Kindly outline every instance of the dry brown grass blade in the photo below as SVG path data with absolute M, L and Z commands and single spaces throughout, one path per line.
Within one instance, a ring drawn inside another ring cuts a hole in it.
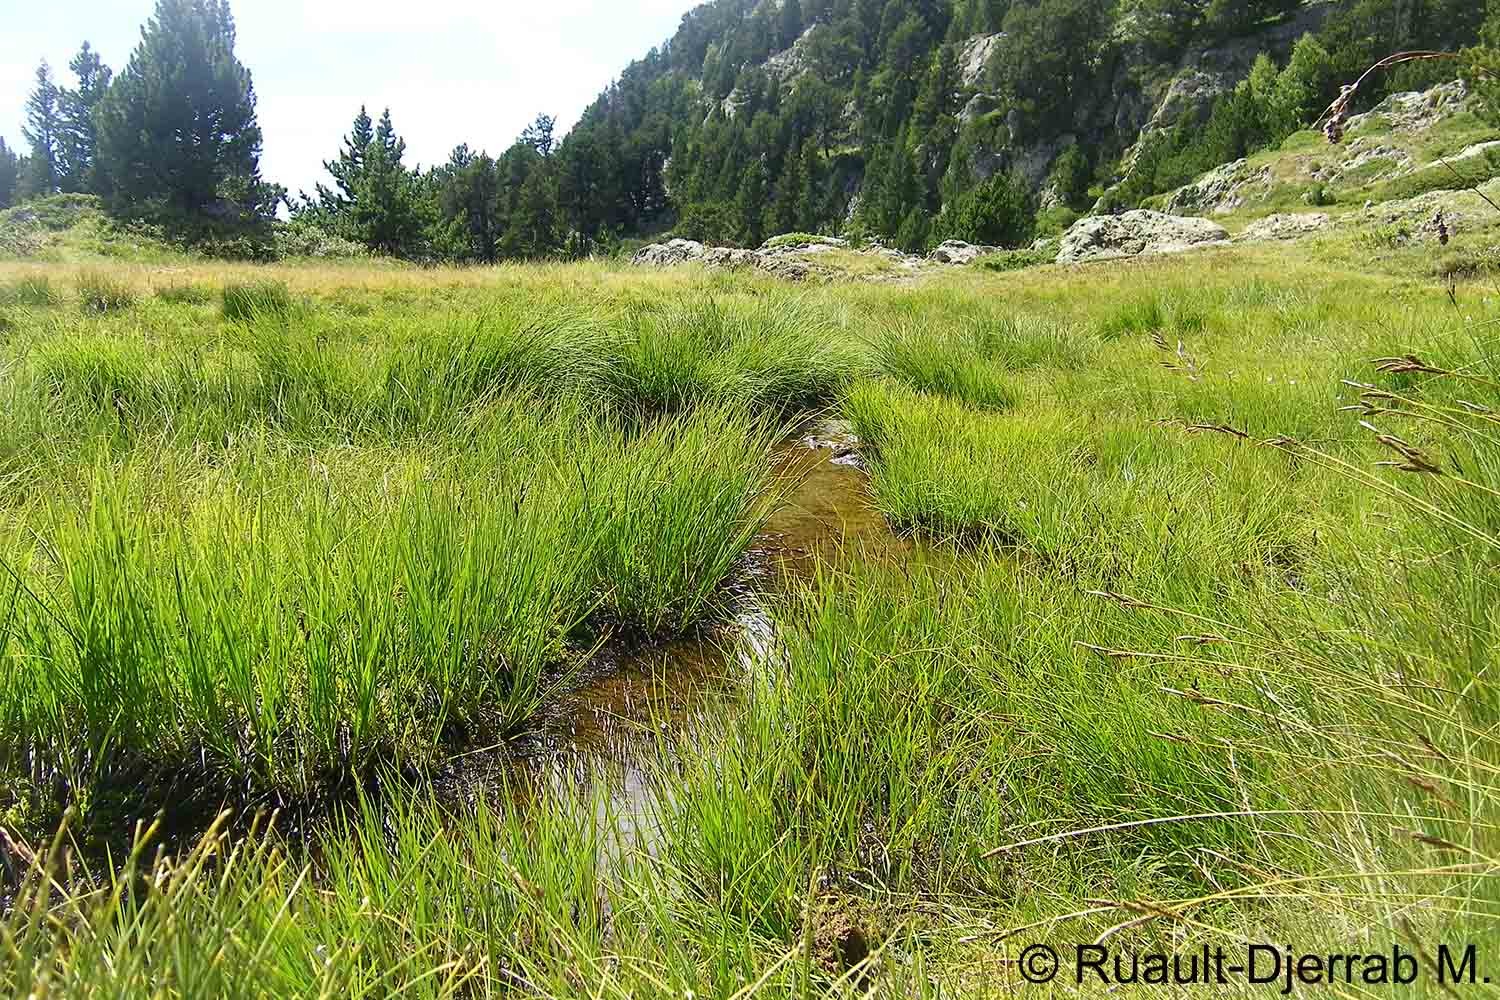
M 5 827 L 0 826 L 0 887 L 16 890 L 20 888 L 25 875 L 37 865 L 36 855 L 22 841 L 10 834 Z
M 1312 127 L 1321 129 L 1331 144 L 1337 144 L 1342 141 L 1354 98 L 1365 82 L 1372 76 L 1381 71 L 1410 62 L 1452 59 L 1460 58 L 1458 53 L 1426 50 L 1413 50 L 1390 55 L 1371 66 L 1354 83 L 1343 85 L 1339 96 L 1314 123 Z
M 1228 639 L 1222 636 L 1214 634 L 1188 634 L 1175 637 L 1176 643 L 1204 646 L 1230 643 Z
M 1122 663 L 1134 658 L 1137 654 L 1126 651 L 1112 649 L 1080 641 L 1074 643 L 1075 647 L 1091 652 L 1113 663 Z
M 1359 425 L 1375 435 L 1378 442 L 1401 457 L 1401 461 L 1376 463 L 1381 467 L 1393 467 L 1401 471 L 1438 475 L 1443 475 L 1442 469 L 1421 450 L 1398 436 L 1383 432 L 1369 421 L 1361 420 Z

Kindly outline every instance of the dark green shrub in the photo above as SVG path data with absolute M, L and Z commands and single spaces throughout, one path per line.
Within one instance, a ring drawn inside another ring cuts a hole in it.
M 981 258 L 978 262 L 979 266 L 989 271 L 1002 272 L 1012 271 L 1052 263 L 1056 260 L 1057 253 L 1055 247 L 1051 249 L 1023 249 L 1006 251 Z
M 1308 187 L 1303 196 L 1304 202 L 1310 206 L 1323 207 L 1334 204 L 1336 200 L 1323 183 L 1316 183 Z
M 1021 246 L 1032 241 L 1036 227 L 1036 206 L 1028 185 L 1021 179 L 1006 173 L 999 173 L 945 205 L 933 227 L 932 242 L 937 243 L 952 239 L 973 243 L 1009 247 Z

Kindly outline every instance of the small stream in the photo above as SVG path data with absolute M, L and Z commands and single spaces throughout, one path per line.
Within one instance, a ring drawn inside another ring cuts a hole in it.
M 847 555 L 904 555 L 912 544 L 895 536 L 872 502 L 852 431 L 844 421 L 823 418 L 808 424 L 775 451 L 772 468 L 785 489 L 785 501 L 755 540 L 730 588 L 732 617 L 712 632 L 625 651 L 613 649 L 595 658 L 570 688 L 554 699 L 531 730 L 494 756 L 456 758 L 446 790 L 466 800 L 504 780 L 519 804 L 551 794 L 571 782 L 581 789 L 602 778 L 606 785 L 602 805 L 623 841 L 651 813 L 654 793 L 649 771 L 653 765 L 727 715 L 742 684 L 773 652 L 777 638 L 764 601 L 789 587 L 812 580 L 820 565 L 835 565 Z

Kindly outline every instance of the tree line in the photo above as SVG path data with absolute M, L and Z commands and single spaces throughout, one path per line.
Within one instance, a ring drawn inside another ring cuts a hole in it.
M 1241 85 L 1218 101 L 1207 121 L 1188 121 L 1143 140 L 1089 119 L 1124 73 L 1170 72 L 1191 48 L 1217 45 L 1297 15 L 1300 0 L 714 0 L 689 12 L 673 38 L 624 70 L 565 137 L 542 115 L 498 156 L 460 144 L 442 165 L 414 168 L 388 109 L 376 120 L 362 107 L 326 165 L 330 181 L 295 197 L 260 176 L 261 137 L 251 74 L 234 55 L 235 31 L 227 0 L 160 0 L 125 68 L 116 75 L 86 42 L 69 65 L 71 79 L 60 83 L 43 63 L 25 109 L 25 153 L 0 147 L 0 206 L 59 192 L 96 194 L 113 213 L 194 228 L 266 226 L 284 205 L 291 231 L 335 236 L 380 253 L 420 260 L 486 263 L 587 254 L 634 236 L 670 232 L 714 242 L 751 245 L 791 230 L 877 237 L 912 250 L 949 238 L 1008 245 L 1025 244 L 1041 224 L 1073 217 L 1108 193 L 1104 207 L 1130 207 L 1209 168 L 1274 144 L 1311 121 L 1363 67 L 1395 49 L 1472 47 L 1486 31 L 1490 46 L 1471 49 L 1477 67 L 1500 39 L 1500 0 L 1341 0 L 1280 67 L 1264 52 Z M 1453 76 L 1453 67 L 1421 64 L 1377 83 L 1361 99 Z M 1013 156 L 1018 149 L 1051 150 L 1043 181 L 1019 176 Z M 971 39 L 989 35 L 992 52 L 975 81 Z

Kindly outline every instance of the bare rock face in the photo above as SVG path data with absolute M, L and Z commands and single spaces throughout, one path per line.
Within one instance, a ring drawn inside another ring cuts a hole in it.
M 770 240 L 758 250 L 708 246 L 695 241 L 679 239 L 643 247 L 630 260 L 637 266 L 664 267 L 691 264 L 726 270 L 752 268 L 791 281 L 838 277 L 841 273 L 837 262 L 822 262 L 818 258 L 838 250 L 884 261 L 888 268 L 867 280 L 895 279 L 921 271 L 935 264 L 959 266 L 966 265 L 985 255 L 998 252 L 998 248 L 951 241 L 940 246 L 926 259 L 872 243 L 853 250 L 847 240 L 822 236 L 784 236 Z
M 756 265 L 758 261 L 758 255 L 756 251 L 732 248 L 715 247 L 706 249 L 699 259 L 708 266 L 731 269 Z
M 973 36 L 964 43 L 959 52 L 959 62 L 961 82 L 965 88 L 977 88 L 983 80 L 987 66 L 1003 36 L 999 34 Z
M 1327 229 L 1331 224 L 1331 217 L 1325 213 L 1292 213 L 1272 215 L 1251 223 L 1237 238 L 1242 241 L 1266 241 L 1295 239 Z
M 975 245 L 955 240 L 945 242 L 931 252 L 928 258 L 938 263 L 953 265 L 968 265 L 980 257 L 998 252 L 1000 248 L 988 246 Z
M 797 281 L 805 280 L 821 273 L 816 267 L 802 260 L 794 258 L 785 248 L 773 250 L 756 250 L 721 247 L 707 247 L 695 240 L 675 239 L 665 243 L 649 245 L 639 250 L 630 261 L 637 266 L 669 267 L 693 263 L 709 267 L 729 270 L 747 268 L 756 268 L 786 280 Z
M 1226 242 L 1230 236 L 1222 226 L 1205 219 L 1170 215 L 1148 211 L 1130 211 L 1117 216 L 1095 216 L 1080 220 L 1063 236 L 1057 260 L 1061 264 L 1078 263 L 1182 252 L 1202 246 Z

